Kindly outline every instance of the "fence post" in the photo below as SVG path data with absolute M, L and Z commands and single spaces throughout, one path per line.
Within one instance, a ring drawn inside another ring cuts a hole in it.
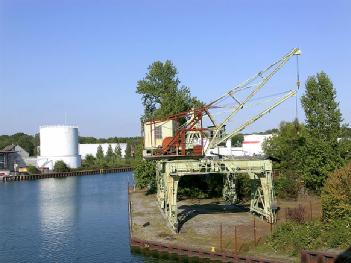
M 273 223 L 270 223 L 270 233 L 272 234 L 273 227 Z
M 312 222 L 312 202 L 310 199 L 310 219 Z
M 254 232 L 254 245 L 256 248 L 256 219 L 255 221 L 256 217 L 254 216 L 253 228 Z
M 223 251 L 222 236 L 222 222 L 220 225 L 220 251 L 222 252 Z
M 234 229 L 234 249 L 236 255 L 238 253 L 237 248 L 237 226 L 235 226 Z

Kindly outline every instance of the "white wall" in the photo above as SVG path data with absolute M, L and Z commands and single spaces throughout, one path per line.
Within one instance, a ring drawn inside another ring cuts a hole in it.
M 208 149 L 206 153 L 206 156 L 211 156 L 219 154 L 225 156 L 246 156 L 263 155 L 264 153 L 262 147 L 263 142 L 267 139 L 272 137 L 272 134 L 264 135 L 256 134 L 252 134 L 250 135 L 244 135 L 244 140 L 242 146 L 243 147 L 232 147 L 231 144 L 231 138 L 227 141 L 225 146 L 215 147 L 217 148 L 212 149 Z
M 101 145 L 104 153 L 105 155 L 107 152 L 107 150 L 110 144 L 114 152 L 117 145 L 117 143 L 103 143 L 101 144 L 79 144 L 79 154 L 80 154 L 82 159 L 85 159 L 86 155 L 90 154 L 96 157 L 96 154 L 98 146 Z M 125 155 L 127 144 L 125 143 L 121 143 L 118 145 L 120 145 L 122 157 L 123 159 L 125 156 Z
M 262 147 L 263 142 L 267 139 L 272 137 L 272 134 L 263 135 L 259 134 L 253 134 L 249 135 L 244 135 L 244 140 L 242 145 L 243 151 L 245 154 L 246 155 L 252 156 L 255 155 L 260 155 L 264 154 Z
M 40 155 L 37 159 L 37 166 L 41 168 L 41 167 L 45 167 L 52 170 L 56 162 L 60 160 L 64 161 L 68 167 L 73 168 L 77 168 L 81 166 L 81 158 L 78 152 L 78 127 L 74 126 L 62 125 L 50 125 L 46 126 L 40 126 Z

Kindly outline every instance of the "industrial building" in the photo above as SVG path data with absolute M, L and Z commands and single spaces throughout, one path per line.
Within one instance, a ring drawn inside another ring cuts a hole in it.
M 0 150 L 0 174 L 4 174 L 8 175 L 12 172 L 19 171 L 19 169 L 26 167 L 26 161 L 29 157 L 29 153 L 22 148 L 21 146 L 17 145 L 11 144 Z
M 117 145 L 119 145 L 121 149 L 121 157 L 124 159 L 127 146 L 127 144 L 125 143 L 101 143 L 103 144 L 79 144 L 79 153 L 82 159 L 84 160 L 87 155 L 91 155 L 95 157 L 96 157 L 97 150 L 100 145 L 101 145 L 102 149 L 105 155 L 107 152 L 107 150 L 110 144 L 114 152 L 115 150 Z
M 60 160 L 64 161 L 68 167 L 73 168 L 77 168 L 81 166 L 81 157 L 79 154 L 78 139 L 79 139 L 77 126 L 59 125 L 48 126 L 40 126 L 40 155 L 37 159 L 37 166 L 40 168 L 46 168 L 50 170 L 54 168 L 55 163 Z
M 231 145 L 231 141 L 230 139 L 227 141 L 225 146 L 220 146 L 213 149 L 208 149 L 207 153 L 205 154 L 208 156 L 218 155 L 229 156 L 255 156 L 262 155 L 264 154 L 262 146 L 264 141 L 272 137 L 272 134 L 250 134 L 248 135 L 244 135 L 244 140 L 241 147 L 232 147 Z

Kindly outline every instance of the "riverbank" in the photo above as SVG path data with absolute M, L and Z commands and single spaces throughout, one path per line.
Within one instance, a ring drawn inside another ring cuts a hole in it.
M 50 173 L 36 174 L 22 175 L 18 175 L 4 176 L 0 177 L 0 181 L 6 182 L 15 181 L 21 181 L 34 180 L 52 178 L 61 178 L 75 176 L 93 175 L 100 174 L 114 173 L 129 172 L 133 170 L 132 167 L 121 167 L 117 168 L 97 169 L 96 169 L 65 172 L 56 172 Z
M 277 224 L 272 225 L 250 214 L 246 206 L 240 206 L 228 205 L 224 203 L 219 199 L 192 199 L 182 200 L 178 202 L 178 210 L 179 216 L 187 215 L 180 220 L 180 230 L 178 234 L 173 233 L 167 226 L 165 220 L 161 214 L 156 202 L 156 195 L 147 195 L 142 191 L 135 191 L 130 194 L 132 222 L 132 239 L 145 240 L 152 242 L 161 243 L 165 245 L 185 247 L 189 249 L 211 252 L 227 253 L 266 258 L 273 260 L 287 262 L 295 262 L 296 258 L 290 257 L 272 256 L 256 249 L 275 228 L 278 225 L 286 221 L 286 209 L 300 205 L 306 206 L 306 217 L 318 218 L 320 214 L 320 202 L 316 199 L 308 199 L 296 201 L 279 201 L 280 210 Z

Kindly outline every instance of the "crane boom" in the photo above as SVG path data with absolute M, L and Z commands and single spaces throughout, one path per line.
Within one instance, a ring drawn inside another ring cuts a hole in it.
M 255 88 L 240 104 L 236 98 L 234 100 L 239 103 L 224 120 L 220 124 L 216 126 L 216 129 L 213 136 L 208 145 L 208 148 L 212 148 L 216 147 L 219 143 L 224 141 L 222 139 L 218 141 L 218 135 L 222 129 L 232 118 L 235 114 L 239 112 L 250 99 L 255 96 L 258 91 L 288 62 L 291 57 L 295 55 L 300 55 L 301 53 L 300 49 L 294 48 L 288 53 L 272 64 L 263 70 L 259 72 L 252 77 L 238 85 L 217 99 L 207 105 L 210 108 L 217 104 L 219 102 L 228 97 L 232 97 L 237 91 L 241 90 L 260 77 L 263 79 L 258 83 L 256 88 Z M 267 77 L 263 75 L 268 74 Z
M 254 97 L 264 86 L 289 60 L 292 56 L 302 54 L 298 48 L 295 48 L 270 65 L 228 91 L 223 95 L 211 102 L 198 108 L 193 109 L 170 116 L 164 119 L 155 120 L 151 120 L 144 123 L 144 149 L 143 154 L 144 158 L 164 159 L 169 158 L 202 158 L 209 149 L 213 149 L 229 139 L 266 114 L 292 96 L 296 95 L 295 91 L 286 92 L 272 105 L 262 111 L 252 118 L 245 122 L 240 126 L 232 131 L 226 133 L 225 128 L 235 115 L 247 108 L 252 101 Z M 229 99 L 230 105 L 229 112 L 223 110 L 223 104 L 228 102 Z M 203 117 L 207 117 L 212 125 L 204 127 Z M 221 116 L 215 114 L 215 109 L 220 110 L 219 114 L 226 114 Z
M 222 138 L 217 142 L 217 145 L 222 143 L 226 141 L 232 137 L 236 135 L 254 122 L 265 115 L 266 114 L 270 112 L 270 111 L 278 106 L 289 98 L 296 95 L 296 91 L 294 90 L 292 90 L 286 95 L 280 99 L 274 104 L 263 111 L 261 112 L 257 115 L 243 124 L 239 127 L 229 134 L 228 134 Z

